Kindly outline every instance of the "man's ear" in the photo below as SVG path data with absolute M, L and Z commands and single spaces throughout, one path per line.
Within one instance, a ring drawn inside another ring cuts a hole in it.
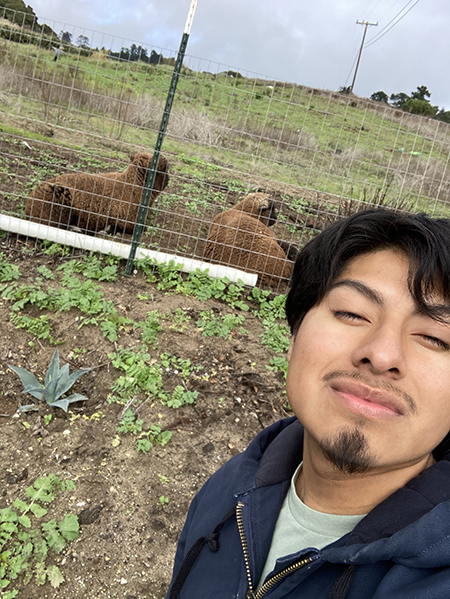
M 291 339 L 291 340 L 287 355 L 287 360 L 289 364 L 291 357 L 295 341 L 296 335 L 293 335 Z

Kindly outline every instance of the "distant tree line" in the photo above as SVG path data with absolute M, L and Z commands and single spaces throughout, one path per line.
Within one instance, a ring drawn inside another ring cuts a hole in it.
M 78 52 L 87 56 L 95 50 L 90 48 L 90 39 L 84 35 L 78 36 L 74 45 L 73 36 L 69 31 L 61 31 L 58 36 L 48 25 L 38 25 L 37 17 L 31 6 L 26 6 L 23 0 L 0 0 L 0 17 L 4 18 L 14 24 L 20 26 L 22 30 L 13 29 L 9 30 L 1 29 L 0 37 L 5 36 L 9 40 L 21 43 L 37 43 L 36 38 L 31 34 L 36 33 L 43 34 L 47 39 L 41 38 L 38 43 L 43 47 L 52 48 L 54 44 L 60 43 L 70 47 L 75 45 L 79 48 Z M 133 62 L 140 61 L 151 65 L 166 64 L 174 66 L 174 58 L 166 59 L 160 54 L 153 50 L 149 54 L 147 48 L 133 44 L 128 48 L 124 47 L 118 52 L 109 51 L 108 58 Z
M 155 65 L 166 63 L 167 61 L 162 54 L 159 54 L 154 50 L 152 50 L 149 56 L 147 49 L 139 45 L 132 44 L 130 48 L 122 47 L 119 52 L 115 52 L 109 51 L 108 58 L 133 62 L 140 61 L 148 64 Z
M 379 102 L 389 104 L 392 106 L 413 114 L 428 116 L 444 122 L 450 123 L 450 111 L 431 105 L 430 100 L 431 94 L 427 87 L 423 85 L 417 87 L 416 91 L 414 91 L 409 95 L 403 92 L 394 93 L 389 96 L 383 91 L 374 92 L 369 99 Z

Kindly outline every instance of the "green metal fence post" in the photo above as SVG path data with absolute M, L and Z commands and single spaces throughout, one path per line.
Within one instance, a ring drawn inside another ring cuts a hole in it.
M 135 257 L 140 238 L 142 233 L 151 195 L 153 190 L 161 149 L 164 138 L 181 69 L 198 0 L 191 0 L 189 12 L 180 45 L 163 114 L 157 139 L 149 172 L 144 193 L 134 229 L 130 252 L 125 271 L 125 276 L 131 276 Z

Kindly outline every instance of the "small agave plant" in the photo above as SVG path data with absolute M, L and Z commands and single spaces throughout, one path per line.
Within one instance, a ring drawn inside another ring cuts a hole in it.
M 67 413 L 68 407 L 71 403 L 87 400 L 88 398 L 80 394 L 72 394 L 67 397 L 62 397 L 73 385 L 78 378 L 92 369 L 81 369 L 76 371 L 69 375 L 69 365 L 65 364 L 60 370 L 59 363 L 59 353 L 57 348 L 54 353 L 45 377 L 44 385 L 42 385 L 32 373 L 23 368 L 8 365 L 10 369 L 19 376 L 24 387 L 23 393 L 28 393 L 40 401 L 44 400 L 49 407 L 57 407 L 62 409 Z M 24 412 L 38 410 L 37 404 L 31 404 L 19 407 L 19 411 Z

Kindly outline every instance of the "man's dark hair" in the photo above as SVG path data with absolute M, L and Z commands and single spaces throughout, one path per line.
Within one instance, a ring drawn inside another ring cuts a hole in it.
M 360 255 L 386 249 L 396 249 L 403 252 L 409 258 L 409 288 L 419 309 L 437 320 L 450 317 L 450 219 L 434 219 L 422 214 L 417 215 L 398 213 L 383 209 L 360 212 L 332 224 L 304 247 L 297 258 L 292 275 L 291 286 L 286 302 L 286 313 L 292 334 L 296 333 L 306 313 L 322 300 L 334 281 L 342 272 L 350 260 Z M 430 296 L 435 289 L 444 300 L 444 305 L 437 305 L 430 302 Z

